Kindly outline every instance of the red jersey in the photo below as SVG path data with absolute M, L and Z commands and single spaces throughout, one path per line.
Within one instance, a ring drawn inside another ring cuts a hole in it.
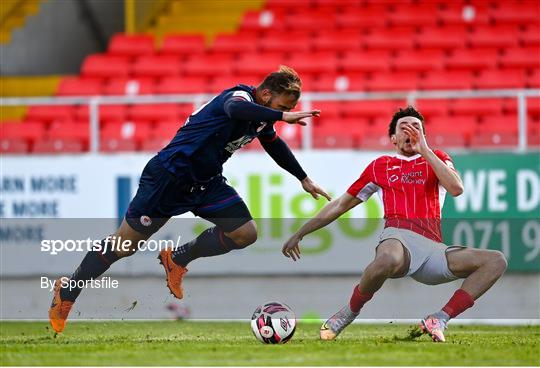
M 442 242 L 440 223 L 441 213 L 446 191 L 441 185 L 433 169 L 420 154 L 409 157 L 400 155 L 390 156 L 382 156 L 371 162 L 358 179 L 350 187 L 347 192 L 363 201 L 367 200 L 373 193 L 378 192 L 384 204 L 384 217 L 386 221 L 385 227 L 395 227 L 410 230 L 438 242 Z M 433 150 L 436 155 L 449 166 L 453 168 L 453 162 L 448 154 L 439 150 Z

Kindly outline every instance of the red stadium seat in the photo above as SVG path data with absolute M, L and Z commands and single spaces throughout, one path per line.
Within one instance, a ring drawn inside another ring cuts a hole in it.
M 393 150 L 394 147 L 391 142 L 386 131 L 385 132 L 375 133 L 367 133 L 362 137 L 360 141 L 359 148 L 364 149 L 374 150 L 387 151 Z
M 60 153 L 80 153 L 85 151 L 85 146 L 81 141 L 72 139 L 46 139 L 38 141 L 33 147 L 31 152 L 41 154 Z
M 510 134 L 492 133 L 480 132 L 472 135 L 470 143 L 470 148 L 474 149 L 477 148 L 490 148 L 494 149 L 503 148 L 517 147 L 518 141 L 517 134 Z
M 62 121 L 66 120 L 71 119 L 74 113 L 75 109 L 73 106 L 45 106 L 30 106 L 27 111 L 26 118 L 27 120 L 38 121 L 48 123 L 55 121 Z
M 520 38 L 520 42 L 525 46 L 536 46 L 540 45 L 540 27 L 538 24 L 532 25 L 528 25 L 526 30 L 521 34 Z
M 491 47 L 496 47 L 503 48 L 516 46 L 518 43 L 519 29 L 514 26 L 510 27 L 506 26 L 493 26 L 489 27 L 479 27 L 468 35 L 467 41 L 472 48 Z
M 175 104 L 143 104 L 133 105 L 128 112 L 128 117 L 135 121 L 147 121 L 176 120 L 176 121 L 180 120 L 179 113 L 179 107 Z
M 111 39 L 109 43 L 108 53 L 113 55 L 130 56 L 137 56 L 145 54 L 150 54 L 154 52 L 154 40 L 152 35 L 137 35 L 115 34 Z
M 536 97 L 529 97 L 531 98 L 527 98 L 527 102 L 528 108 L 529 111 L 535 113 L 535 115 L 540 115 L 540 98 Z
M 456 134 L 468 137 L 475 132 L 479 123 L 477 118 L 473 116 L 445 116 L 441 116 L 426 122 L 426 133 L 429 139 L 433 133 L 441 135 L 448 134 Z
M 301 54 L 294 54 L 289 61 L 290 66 L 294 68 L 300 75 L 309 74 L 318 74 L 335 73 L 337 70 L 337 55 L 333 52 L 313 52 L 308 56 Z
M 103 93 L 103 85 L 101 81 L 97 79 L 91 79 L 75 77 L 68 77 L 62 79 L 59 84 L 56 95 L 61 96 L 84 96 L 99 95 Z
M 105 124 L 101 131 L 101 135 L 102 139 L 113 139 L 119 141 L 132 141 L 135 143 L 141 142 L 150 136 L 151 130 L 150 123 L 141 121 L 135 122 L 128 122 L 113 122 Z
M 118 152 L 135 151 L 137 147 L 137 145 L 135 141 L 131 139 L 104 138 L 100 141 L 100 151 L 110 153 L 114 152 Z
M 243 31 L 257 31 L 265 29 L 272 27 L 272 29 L 280 28 L 279 25 L 278 19 L 283 19 L 281 12 L 277 12 L 272 10 L 266 10 L 262 11 L 247 11 L 244 15 L 240 28 Z
M 258 40 L 258 48 L 264 52 L 274 52 L 297 53 L 310 52 L 311 39 L 313 38 L 312 32 L 301 31 L 303 32 L 295 31 L 297 32 L 289 32 L 286 34 L 272 34 Z
M 478 127 L 478 132 L 488 132 L 508 134 L 517 134 L 518 130 L 518 123 L 517 116 L 513 115 L 491 115 L 483 118 L 481 123 Z
M 377 118 L 381 116 L 389 116 L 395 112 L 399 107 L 403 107 L 405 105 L 405 101 L 398 100 L 388 101 L 379 101 L 376 100 L 372 101 L 344 101 L 342 104 L 342 114 L 345 118 L 350 117 L 365 119 Z
M 106 121 L 125 121 L 127 114 L 127 105 L 99 105 L 99 119 L 101 122 Z M 81 121 L 89 121 L 90 118 L 89 113 L 89 107 L 85 105 L 80 106 L 76 109 L 75 116 L 76 120 Z
M 320 32 L 320 34 L 312 40 L 312 47 L 317 51 L 352 51 L 360 48 L 360 33 L 356 30 L 351 31 L 326 31 Z
M 295 13 L 288 13 L 285 17 L 284 23 L 286 29 L 295 30 L 326 30 L 335 28 L 336 21 L 334 13 L 322 13 L 307 9 L 304 13 L 299 7 L 299 12 Z
M 399 50 L 411 48 L 413 47 L 413 43 L 415 32 L 414 28 L 406 28 L 396 27 L 394 28 L 387 28 L 379 32 L 374 32 L 364 39 L 364 45 L 370 49 L 376 49 Z
M 59 140 L 76 141 L 81 143 L 85 147 L 88 145 L 90 133 L 89 130 L 89 123 L 86 121 L 82 121 L 74 122 L 71 121 L 67 122 L 53 124 L 47 133 L 46 138 L 53 140 Z
M 438 100 L 440 99 L 426 99 L 422 100 L 417 100 L 415 106 L 421 113 L 427 121 L 432 119 L 436 119 L 439 117 L 448 115 L 449 110 L 449 106 L 451 103 L 451 101 L 444 99 Z
M 36 121 L 6 121 L 0 124 L 0 137 L 3 139 L 18 140 L 22 140 L 28 142 L 32 142 L 40 139 L 44 135 L 46 130 L 44 124 L 40 122 Z
M 500 56 L 499 60 L 501 65 L 505 68 L 540 68 L 540 62 L 539 58 L 540 52 L 540 47 L 518 47 L 516 48 L 509 48 L 504 50 L 504 55 Z
M 493 21 L 499 24 L 516 24 L 537 23 L 540 18 L 540 10 L 537 3 L 535 4 L 533 1 L 520 3 L 521 2 L 503 2 L 496 8 L 489 9 L 489 15 Z
M 472 89 L 473 85 L 473 72 L 466 70 L 459 71 L 444 71 L 428 72 L 424 79 L 420 80 L 420 88 L 425 90 L 436 89 L 450 90 L 457 89 Z
M 451 69 L 461 69 L 478 70 L 495 67 L 498 57 L 498 49 L 459 49 L 454 51 L 446 62 L 446 66 Z
M 87 56 L 82 65 L 81 72 L 81 76 L 92 78 L 92 77 L 99 78 L 127 77 L 130 71 L 130 61 L 125 57 L 108 55 L 98 54 Z
M 344 118 L 333 121 L 329 120 L 325 122 L 318 122 L 313 125 L 313 136 L 312 136 L 314 148 L 351 148 L 357 145 L 361 135 L 364 133 L 365 125 L 357 118 L 342 119 Z
M 403 71 L 426 71 L 442 69 L 444 57 L 444 52 L 441 50 L 404 50 L 399 52 L 391 64 L 394 70 Z
M 491 89 L 514 88 L 526 88 L 526 78 L 524 70 L 512 70 L 496 69 L 494 70 L 483 70 L 475 79 L 474 84 L 477 89 Z
M 389 15 L 389 20 L 392 25 L 399 26 L 435 26 L 437 23 L 437 19 L 434 15 L 436 8 L 431 6 L 422 8 L 406 5 L 402 11 L 397 9 Z
M 330 122 L 334 122 L 338 121 L 341 116 L 343 103 L 336 101 L 315 101 L 311 103 L 313 108 L 321 110 L 321 115 L 315 121 L 316 123 L 325 124 Z
M 230 76 L 216 77 L 211 79 L 209 86 L 211 92 L 216 93 L 220 92 L 226 89 L 231 88 L 235 86 L 239 83 L 249 85 L 256 85 L 262 81 L 262 77 L 258 76 L 251 75 L 251 76 L 246 75 L 242 75 L 240 80 L 238 76 Z
M 135 76 L 144 77 L 168 77 L 178 75 L 180 72 L 180 58 L 176 56 L 146 55 L 148 56 L 142 56 L 137 58 L 133 65 L 132 71 Z
M 221 56 L 204 55 L 206 56 L 195 56 L 191 57 L 183 64 L 182 71 L 184 73 L 191 76 L 205 76 L 210 77 L 215 76 L 219 76 L 232 73 L 233 67 L 232 58 L 220 55 Z
M 317 79 L 314 83 L 313 91 L 327 92 L 332 91 L 363 91 L 367 88 L 368 82 L 366 73 L 352 73 L 347 75 L 339 74 L 324 74 Z
M 359 29 L 364 28 L 368 29 L 377 28 L 381 28 L 387 26 L 389 22 L 387 11 L 387 4 L 381 4 L 383 7 L 373 8 L 362 8 L 352 5 L 337 13 L 336 18 L 336 22 L 337 26 L 344 28 Z
M 540 88 L 540 68 L 536 68 L 531 70 L 527 79 L 527 86 L 530 88 Z
M 497 98 L 480 98 L 476 99 L 460 99 L 452 100 L 450 105 L 452 113 L 458 115 L 474 115 L 478 116 L 483 115 L 498 115 L 502 113 L 503 103 L 503 99 Z
M 446 6 L 437 11 L 436 16 L 440 22 L 446 25 L 484 25 L 490 23 L 490 18 L 488 12 L 487 2 L 483 3 L 479 2 L 472 4 L 467 4 L 463 2 L 453 2 L 451 3 L 445 3 Z
M 249 52 L 253 52 L 256 50 L 257 42 L 256 37 L 249 37 L 249 38 L 242 34 L 219 34 L 215 39 L 212 45 L 211 51 L 217 53 L 236 53 L 241 54 Z
M 206 48 L 204 35 L 169 35 L 164 38 L 160 53 L 166 55 L 173 55 L 186 56 L 190 55 L 201 54 L 205 52 Z
M 355 141 L 353 137 L 349 135 L 342 133 L 337 133 L 337 131 L 335 135 L 314 135 L 312 144 L 313 148 L 318 149 L 342 149 L 351 148 L 355 147 Z
M 279 137 L 286 142 L 287 145 L 292 149 L 301 148 L 302 142 L 302 133 L 304 128 L 298 125 L 294 124 L 289 124 L 282 122 L 278 122 L 274 127 Z M 254 149 L 254 145 L 252 142 L 249 146 L 250 149 Z M 259 143 L 256 138 L 257 143 Z
M 287 64 L 285 55 L 280 52 L 268 52 L 266 53 L 246 53 L 242 54 L 235 60 L 234 73 L 236 75 L 257 75 L 264 76 L 273 71 L 278 70 L 279 66 L 283 64 Z
M 419 89 L 419 83 L 420 79 L 419 74 L 415 73 L 414 71 L 410 72 L 402 71 L 403 72 L 381 73 L 376 73 L 368 83 L 367 88 L 370 90 L 400 91 L 415 90 Z
M 138 95 L 155 94 L 155 81 L 151 78 L 114 78 L 109 80 L 108 84 L 105 85 L 104 90 L 104 94 L 109 95 Z
M 429 143 L 434 146 L 432 147 L 445 149 L 452 148 L 463 148 L 467 146 L 467 140 L 465 136 L 461 134 L 449 133 L 440 134 L 440 133 L 431 134 L 427 133 L 430 135 L 428 137 Z
M 427 27 L 422 29 L 421 33 L 414 35 L 414 43 L 423 49 L 435 49 L 439 50 L 446 49 L 452 49 L 461 48 L 465 46 L 466 29 L 461 27 L 443 27 L 439 28 Z
M 170 94 L 193 93 L 201 93 L 209 91 L 209 87 L 208 83 L 207 78 L 203 77 L 177 77 L 166 77 L 161 80 L 157 85 L 157 93 L 162 94 Z
M 540 147 L 540 124 L 532 125 L 531 123 L 528 128 L 527 137 L 527 142 L 528 146 L 531 146 L 536 148 Z
M 390 66 L 391 54 L 389 50 L 372 50 L 370 51 L 353 51 L 344 53 L 344 56 L 338 62 L 339 67 L 347 73 L 354 72 L 382 72 L 388 70 Z
M 13 138 L 5 138 L 1 137 L 0 140 L 0 153 L 5 154 L 24 154 L 28 152 L 30 145 L 26 140 Z

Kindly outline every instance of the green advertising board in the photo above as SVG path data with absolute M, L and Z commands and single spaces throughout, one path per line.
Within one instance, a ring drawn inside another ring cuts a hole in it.
M 497 249 L 505 254 L 509 262 L 509 271 L 540 271 L 540 155 L 536 153 L 517 154 L 511 153 L 470 153 L 459 155 L 453 155 L 454 162 L 463 179 L 465 191 L 461 196 L 454 198 L 447 195 L 443 211 L 443 234 L 446 244 L 461 244 L 477 248 Z

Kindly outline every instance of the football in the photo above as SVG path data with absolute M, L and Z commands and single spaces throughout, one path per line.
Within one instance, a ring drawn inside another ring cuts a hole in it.
M 263 343 L 272 344 L 286 343 L 293 337 L 296 327 L 296 320 L 295 315 L 291 308 L 285 304 L 278 302 L 269 302 L 257 307 L 254 312 L 251 319 L 251 324 L 252 330 L 256 338 Z

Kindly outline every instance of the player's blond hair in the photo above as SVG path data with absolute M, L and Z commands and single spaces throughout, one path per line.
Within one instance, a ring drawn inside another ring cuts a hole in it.
M 297 99 L 300 97 L 302 84 L 301 80 L 297 72 L 292 68 L 284 65 L 280 65 L 279 70 L 268 75 L 266 77 L 258 88 L 261 89 L 268 89 L 274 93 L 279 95 L 284 93 L 294 95 Z

